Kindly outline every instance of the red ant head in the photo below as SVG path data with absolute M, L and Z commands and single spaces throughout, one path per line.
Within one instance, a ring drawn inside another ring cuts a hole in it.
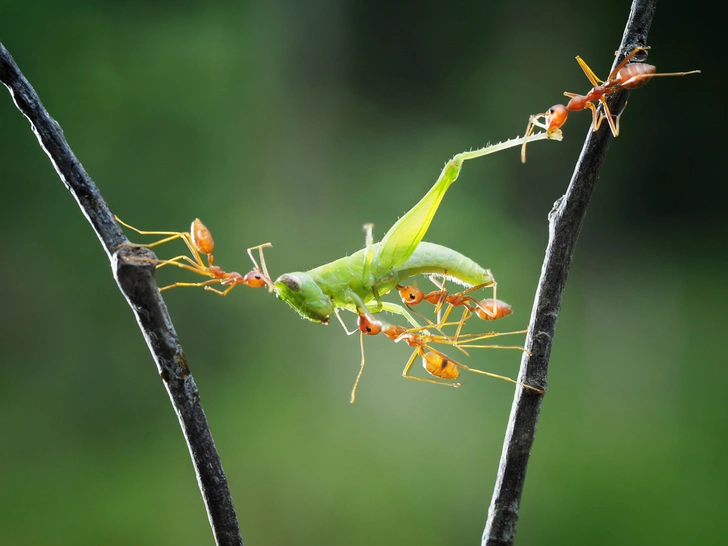
M 416 305 L 420 303 L 424 297 L 424 293 L 416 287 L 412 286 L 407 286 L 397 285 L 397 288 L 402 301 L 405 305 Z
M 382 329 L 382 324 L 377 321 L 371 321 L 366 315 L 360 314 L 358 317 L 358 327 L 360 331 L 368 335 L 376 335 L 380 333 Z
M 251 287 L 256 288 L 262 287 L 267 285 L 268 283 L 262 273 L 256 268 L 249 272 L 242 278 L 242 282 L 247 285 Z
M 569 108 L 560 104 L 558 104 L 553 106 L 547 111 L 546 116 L 548 123 L 548 127 L 547 131 L 550 133 L 559 128 L 566 122 L 568 116 Z M 569 105 L 574 100 L 573 98 Z

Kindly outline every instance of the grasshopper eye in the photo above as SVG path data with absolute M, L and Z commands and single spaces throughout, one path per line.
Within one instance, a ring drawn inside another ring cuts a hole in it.
M 295 275 L 287 274 L 283 274 L 277 281 L 282 283 L 289 288 L 292 292 L 299 292 L 301 288 L 301 282 L 300 278 Z

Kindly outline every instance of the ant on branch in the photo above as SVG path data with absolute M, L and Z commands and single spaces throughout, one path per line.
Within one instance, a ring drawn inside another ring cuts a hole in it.
M 651 78 L 661 76 L 682 76 L 691 74 L 700 73 L 700 69 L 686 72 L 662 73 L 656 73 L 656 66 L 644 63 L 632 63 L 628 62 L 639 52 L 649 50 L 649 47 L 637 46 L 617 66 L 610 74 L 606 81 L 600 80 L 583 59 L 577 56 L 576 60 L 593 86 L 586 96 L 567 92 L 563 94 L 571 99 L 566 105 L 558 104 L 551 107 L 548 111 L 530 116 L 525 136 L 532 135 L 536 127 L 543 128 L 549 135 L 564 125 L 567 120 L 569 112 L 583 110 L 587 108 L 592 110 L 592 118 L 593 131 L 597 131 L 601 125 L 602 121 L 606 118 L 614 137 L 619 136 L 619 120 L 621 112 L 616 116 L 612 114 L 607 104 L 605 96 L 624 89 L 629 90 L 637 88 L 647 83 Z M 521 159 L 525 164 L 526 156 L 526 142 L 523 143 L 521 155 Z M 598 107 L 595 100 L 602 104 L 604 110 L 602 114 L 598 114 Z
M 214 258 L 212 254 L 215 244 L 210 231 L 199 219 L 195 219 L 191 225 L 190 232 L 154 231 L 142 231 L 130 225 L 115 217 L 120 224 L 142 235 L 160 235 L 165 237 L 157 242 L 141 246 L 151 248 L 176 239 L 182 239 L 194 258 L 185 255 L 181 255 L 167 260 L 161 260 L 156 263 L 157 268 L 168 265 L 172 265 L 210 278 L 211 280 L 195 283 L 179 282 L 160 288 L 160 291 L 182 286 L 200 287 L 223 296 L 227 295 L 236 285 L 243 284 L 255 288 L 267 286 L 271 292 L 273 284 L 268 275 L 262 249 L 273 245 L 269 243 L 250 248 L 246 251 L 256 267 L 245 275 L 235 272 L 226 272 L 220 267 L 214 264 Z M 258 249 L 263 269 L 258 264 L 251 252 Z M 227 288 L 222 291 L 212 287 L 214 283 Z M 202 254 L 207 255 L 207 265 L 203 262 Z

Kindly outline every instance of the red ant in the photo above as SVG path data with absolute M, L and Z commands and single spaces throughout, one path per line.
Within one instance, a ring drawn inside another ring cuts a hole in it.
M 195 219 L 191 225 L 190 232 L 142 231 L 130 225 L 115 217 L 120 224 L 142 235 L 162 235 L 167 237 L 153 243 L 141 246 L 151 248 L 176 239 L 182 239 L 190 251 L 193 257 L 182 255 L 166 260 L 161 260 L 155 265 L 159 268 L 168 265 L 173 265 L 204 276 L 210 277 L 211 280 L 195 283 L 188 283 L 178 282 L 161 288 L 160 291 L 183 286 L 203 287 L 208 290 L 223 296 L 227 295 L 236 285 L 243 284 L 255 288 L 267 286 L 271 292 L 273 284 L 268 275 L 262 249 L 272 245 L 269 243 L 249 248 L 247 252 L 256 267 L 245 275 L 235 272 L 225 272 L 221 267 L 214 265 L 214 258 L 212 254 L 215 244 L 210 231 L 199 219 Z M 261 270 L 253 256 L 252 251 L 258 249 L 263 267 Z M 211 287 L 212 284 L 219 284 L 227 289 L 221 291 Z M 203 261 L 202 254 L 207 255 L 207 266 Z
M 454 307 L 461 307 L 465 308 L 457 329 L 454 340 L 458 340 L 464 323 L 470 314 L 475 314 L 482 320 L 497 320 L 511 314 L 513 309 L 509 304 L 494 297 L 484 299 L 480 301 L 467 294 L 480 289 L 493 286 L 495 293 L 495 281 L 474 286 L 454 294 L 449 294 L 445 289 L 445 281 L 441 284 L 431 277 L 432 282 L 436 284 L 439 289 L 426 294 L 420 289 L 414 286 L 402 285 L 396 286 L 403 303 L 412 311 L 419 315 L 411 307 L 420 303 L 424 300 L 434 305 L 438 319 L 438 323 L 445 323 Z M 440 316 L 441 309 L 444 304 L 448 304 L 448 308 L 445 312 L 444 316 Z
M 512 307 L 504 301 L 491 298 L 487 298 L 479 301 L 467 294 L 473 291 L 493 285 L 489 283 L 475 286 L 454 294 L 450 294 L 443 288 L 426 294 L 420 289 L 414 286 L 396 285 L 403 303 L 407 306 L 417 305 L 424 300 L 436 306 L 435 310 L 438 314 L 443 304 L 447 304 L 452 307 L 464 306 L 469 312 L 477 314 L 483 320 L 496 320 L 512 314 Z M 447 320 L 448 310 L 443 321 Z
M 628 63 L 636 54 L 651 48 L 638 46 L 633 49 L 625 58 L 610 74 L 606 81 L 600 80 L 586 63 L 579 56 L 575 58 L 594 87 L 585 95 L 566 92 L 563 94 L 571 99 L 566 106 L 559 104 L 553 106 L 546 112 L 530 116 L 525 136 L 532 135 L 536 127 L 544 129 L 550 134 L 554 132 L 564 125 L 570 112 L 583 110 L 589 107 L 592 111 L 593 125 L 593 131 L 597 131 L 605 117 L 615 138 L 619 135 L 619 119 L 621 112 L 616 116 L 612 115 L 605 99 L 605 95 L 611 94 L 623 89 L 635 89 L 647 83 L 651 78 L 659 76 L 682 76 L 701 72 L 698 70 L 670 73 L 656 73 L 656 66 L 643 63 Z M 603 106 L 604 112 L 599 116 L 597 106 L 593 101 L 599 101 Z M 525 163 L 526 142 L 522 147 L 521 160 Z
M 417 356 L 422 357 L 424 369 L 434 377 L 444 380 L 458 379 L 460 373 L 460 369 L 504 380 L 534 391 L 543 394 L 544 390 L 520 383 L 508 377 L 472 368 L 454 360 L 442 352 L 432 347 L 431 343 L 449 344 L 467 354 L 463 347 L 472 348 L 496 348 L 526 350 L 522 347 L 490 345 L 476 345 L 472 342 L 502 335 L 521 333 L 526 331 L 515 332 L 466 335 L 467 339 L 454 341 L 446 336 L 432 335 L 423 328 L 406 328 L 402 326 L 389 324 L 360 312 L 358 319 L 358 328 L 361 333 L 361 353 L 362 357 L 360 370 L 351 393 L 351 402 L 355 402 L 355 392 L 362 374 L 365 362 L 364 351 L 364 335 L 375 335 L 382 333 L 390 339 L 396 342 L 402 341 L 415 348 L 402 373 L 404 378 L 436 384 L 454 387 L 460 387 L 460 383 L 451 383 L 409 375 L 410 370 Z M 440 328 L 449 325 L 445 323 L 441 323 L 436 326 Z

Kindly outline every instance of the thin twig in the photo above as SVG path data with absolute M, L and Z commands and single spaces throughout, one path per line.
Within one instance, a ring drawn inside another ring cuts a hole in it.
M 576 244 L 590 200 L 596 187 L 600 172 L 613 136 L 604 123 L 600 131 L 594 132 L 590 129 L 566 193 L 555 204 L 549 215 L 549 240 L 533 307 L 526 342 L 527 353 L 523 357 L 518 381 L 525 384 L 546 387 L 548 366 L 557 320 L 560 312 L 562 297 Z M 540 412 L 543 396 L 530 390 L 518 388 L 515 394 L 505 438 L 497 478 L 482 540 L 483 546 L 510 545 L 514 542 L 527 466 Z M 646 38 L 656 7 L 656 0 L 634 0 L 619 50 L 612 69 L 635 47 L 646 45 Z M 629 94 L 623 91 L 613 95 L 608 102 L 612 112 L 622 112 Z
M 133 311 L 155 361 L 185 436 L 217 545 L 231 546 L 243 544 L 227 481 L 201 404 L 197 387 L 191 374 L 177 336 L 154 279 L 154 266 L 139 260 L 139 256 L 155 259 L 150 251 L 131 246 L 118 225 L 96 186 L 71 150 L 58 123 L 48 114 L 35 91 L 20 71 L 15 62 L 4 46 L 0 42 L 0 80 L 9 90 L 18 108 L 29 120 L 41 146 L 47 154 L 64 184 L 74 197 L 95 231 L 111 261 L 114 277 Z M 131 261 L 125 259 L 131 256 L 138 258 Z

